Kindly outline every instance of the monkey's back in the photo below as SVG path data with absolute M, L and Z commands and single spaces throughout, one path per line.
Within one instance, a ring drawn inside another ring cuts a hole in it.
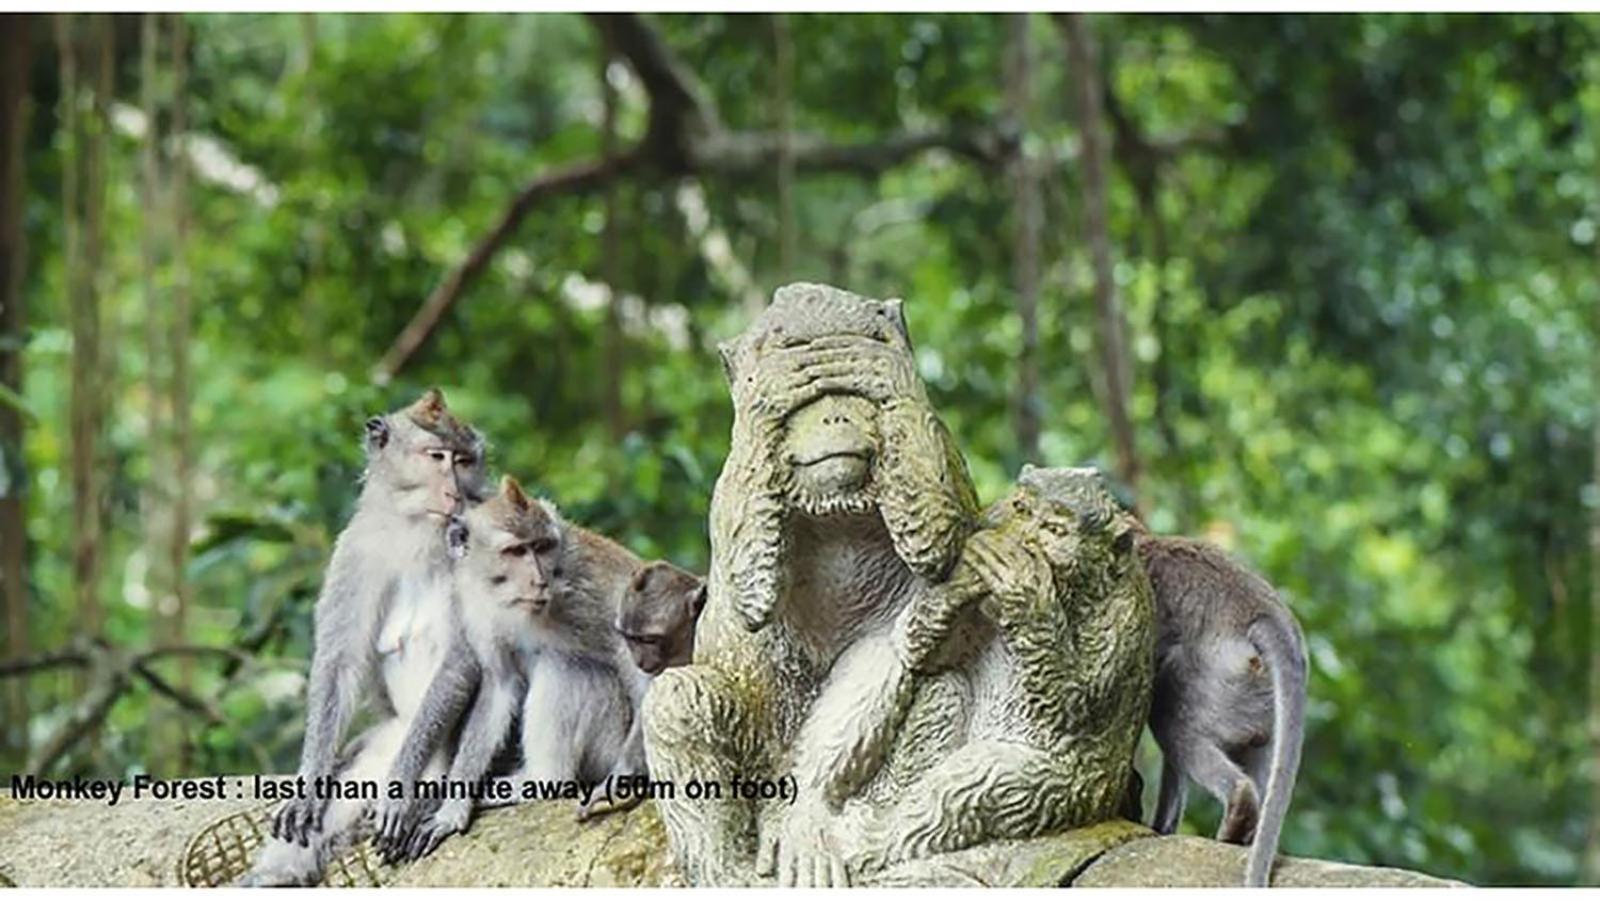
M 1273 717 L 1273 682 L 1268 663 L 1249 636 L 1252 624 L 1288 614 L 1269 583 L 1215 546 L 1193 539 L 1173 537 L 1144 537 L 1138 547 L 1153 588 L 1157 620 L 1156 679 L 1151 720 L 1152 730 L 1165 745 L 1173 732 L 1197 728 L 1225 746 L 1258 746 L 1271 736 Z

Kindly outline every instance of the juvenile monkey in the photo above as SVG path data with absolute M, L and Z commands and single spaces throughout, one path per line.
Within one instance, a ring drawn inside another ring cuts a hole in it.
M 1297 773 L 1303 739 L 1307 664 L 1299 625 L 1268 583 L 1216 547 L 1194 539 L 1152 536 L 1141 529 L 1135 545 L 1155 592 L 1157 625 L 1156 672 L 1149 726 L 1163 752 L 1163 765 L 1153 829 L 1163 834 L 1175 832 L 1183 813 L 1187 778 L 1199 783 L 1226 806 L 1217 839 L 1250 845 L 1245 885 L 1266 887 Z
M 498 493 L 450 522 L 445 535 L 450 557 L 454 560 L 453 637 L 448 655 L 433 680 L 388 777 L 410 789 L 465 712 L 466 716 L 448 774 L 449 784 L 478 784 L 488 773 L 497 753 L 510 737 L 516 712 L 526 695 L 527 681 L 537 650 L 532 623 L 535 609 L 545 605 L 560 535 L 554 508 L 529 497 L 512 476 L 505 476 Z M 420 822 L 426 808 L 415 798 L 387 799 L 380 805 L 374 844 L 389 863 L 424 856 L 450 835 L 466 830 L 474 806 L 470 797 L 450 797 Z
M 653 677 L 668 667 L 687 665 L 692 660 L 696 622 L 706 603 L 707 589 L 704 579 L 665 561 L 655 561 L 641 568 L 630 583 L 619 604 L 615 628 L 624 640 L 637 667 Z
M 529 498 L 514 480 L 506 478 L 498 496 L 474 509 L 451 529 L 450 545 L 458 556 L 456 584 L 460 638 L 432 686 L 390 777 L 409 785 L 475 695 L 449 776 L 451 784 L 480 781 L 511 726 L 518 702 L 522 703 L 521 767 L 509 777 L 514 788 L 526 781 L 596 781 L 646 774 L 638 709 L 651 677 L 635 666 L 615 626 L 618 603 L 642 565 L 638 558 L 607 538 L 565 522 L 551 503 Z M 434 850 L 443 839 L 468 827 L 472 808 L 470 800 L 448 801 L 421 823 L 423 805 L 412 799 L 385 803 L 380 811 L 376 843 L 389 862 L 419 858 Z M 605 805 L 592 794 L 578 808 L 579 819 L 636 803 L 636 799 Z
M 314 613 L 314 650 L 309 680 L 307 718 L 299 774 L 305 783 L 305 794 L 278 809 L 269 840 L 241 882 L 248 885 L 307 884 L 318 880 L 325 862 L 351 842 L 367 802 L 316 796 L 334 775 L 344 786 L 381 777 L 400 748 L 408 724 L 444 654 L 449 634 L 449 568 L 443 537 L 446 520 L 482 490 L 484 444 L 479 434 L 450 414 L 440 391 L 432 389 L 405 409 L 368 419 L 365 425 L 366 464 L 355 512 L 335 543 Z M 339 755 L 340 742 L 362 698 L 370 698 L 377 721 Z

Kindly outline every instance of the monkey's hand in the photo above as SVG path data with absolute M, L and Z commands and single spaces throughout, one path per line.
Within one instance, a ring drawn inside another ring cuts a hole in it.
M 379 802 L 372 844 L 384 862 L 391 865 L 404 861 L 406 848 L 423 818 L 423 805 L 413 799 L 396 799 L 386 798 Z
M 821 801 L 803 801 L 789 812 L 781 826 L 762 835 L 758 845 L 757 873 L 767 875 L 776 874 L 779 887 L 849 887 L 850 880 L 843 853 L 836 848 L 828 827 L 829 812 Z
M 452 799 L 443 803 L 435 814 L 415 830 L 405 849 L 403 860 L 417 860 L 430 854 L 448 837 L 466 831 L 471 816 L 472 804 L 468 799 Z
M 288 801 L 279 808 L 273 820 L 272 833 L 275 838 L 307 847 L 311 844 L 313 837 L 321 831 L 327 800 L 313 796 L 306 796 Z

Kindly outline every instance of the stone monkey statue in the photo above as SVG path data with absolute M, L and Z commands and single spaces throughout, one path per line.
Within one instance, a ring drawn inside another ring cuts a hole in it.
M 822 774 L 813 796 L 827 805 L 824 828 L 856 852 L 848 859 L 847 877 L 869 874 L 894 863 L 968 845 L 970 824 L 951 812 L 958 810 L 984 818 L 988 838 L 1025 837 L 1114 817 L 1126 793 L 1129 767 L 1147 709 L 1151 688 L 1152 604 L 1148 583 L 1134 556 L 1133 534 L 1096 471 L 1024 467 L 1016 490 L 988 509 L 948 580 L 902 610 L 892 629 L 850 648 L 873 660 L 859 669 L 843 656 L 797 742 L 796 758 L 824 754 L 796 768 Z M 858 785 L 871 782 L 882 741 L 910 719 L 922 692 L 925 706 L 961 701 L 956 712 L 927 733 L 927 744 L 898 779 L 909 782 L 896 803 L 885 808 L 852 796 Z M 801 883 L 818 860 L 792 862 Z M 1014 697 L 1015 702 L 986 706 L 977 697 Z
M 435 388 L 405 409 L 367 420 L 365 442 L 367 461 L 355 512 L 336 541 L 315 608 L 314 646 L 307 701 L 307 721 L 299 773 L 306 783 L 306 795 L 281 806 L 273 823 L 273 838 L 264 845 L 243 882 L 254 885 L 316 883 L 327 861 L 349 843 L 370 804 L 346 799 L 332 801 L 314 796 L 317 780 L 337 775 L 341 782 L 380 781 L 400 747 L 408 725 L 444 655 L 449 635 L 449 566 L 444 539 L 445 521 L 483 490 L 483 439 L 448 412 L 443 395 Z M 364 699 L 377 716 L 376 722 L 339 753 L 346 729 Z M 442 770 L 442 760 L 433 759 L 430 765 Z
M 755 326 L 722 350 L 734 404 L 734 438 L 712 500 L 710 589 L 692 666 L 663 672 L 645 702 L 646 740 L 653 776 L 678 781 L 793 775 L 802 793 L 795 810 L 738 799 L 658 800 L 677 858 L 691 884 L 740 884 L 776 873 L 784 884 L 836 884 L 848 881 L 847 860 L 878 866 L 830 815 L 833 807 L 858 799 L 853 819 L 887 835 L 925 814 L 935 826 L 935 839 L 903 841 L 905 858 L 1011 837 L 1025 837 L 1115 814 L 1127 780 L 1128 758 L 1102 773 L 1097 762 L 1082 762 L 1084 782 L 1107 781 L 1111 807 L 1051 801 L 1047 814 L 1010 819 L 1000 809 L 1052 740 L 974 749 L 967 778 L 936 764 L 951 740 L 966 741 L 962 723 L 986 722 L 1019 703 L 1048 707 L 1076 687 L 1040 675 L 1055 663 L 1002 649 L 998 660 L 1024 669 L 999 693 L 979 696 L 963 685 L 977 661 L 957 658 L 954 671 L 912 691 L 903 720 L 892 710 L 871 720 L 905 723 L 874 731 L 845 754 L 851 772 L 839 779 L 828 744 L 847 731 L 828 700 L 882 675 L 887 637 L 900 614 L 936 600 L 978 522 L 976 499 L 962 458 L 926 398 L 897 301 L 875 301 L 826 286 L 800 284 L 781 288 Z M 1019 590 L 1017 629 L 1039 631 L 1030 643 L 1039 645 L 1055 616 L 1033 608 L 1052 602 L 1035 582 Z M 1088 732 L 1138 730 L 1148 698 L 1148 677 L 1130 686 L 1135 702 L 1113 714 L 1133 722 L 1098 722 Z M 1131 628 L 1148 672 L 1150 618 L 1134 614 Z M 914 794 L 935 788 L 950 805 L 917 810 Z M 1039 697 L 1012 696 L 1010 690 L 1039 690 Z
M 710 595 L 697 632 L 694 665 L 663 672 L 645 700 L 646 741 L 653 776 L 678 781 L 779 775 L 790 767 L 786 752 L 835 659 L 863 630 L 886 623 L 908 595 L 943 577 L 976 517 L 976 503 L 965 467 L 927 402 L 913 368 L 899 307 L 820 286 L 794 285 L 778 290 L 773 303 L 746 335 L 722 349 L 734 401 L 734 438 L 712 499 Z M 737 884 L 755 881 L 756 806 L 746 800 L 657 800 L 678 858 L 691 884 Z
M 1160 833 L 1174 833 L 1183 815 L 1186 777 L 1200 784 L 1226 807 L 1216 838 L 1250 845 L 1245 885 L 1266 887 L 1297 774 L 1303 738 L 1307 663 L 1299 625 L 1269 583 L 1216 547 L 1195 539 L 1151 536 L 1140 527 L 1136 546 L 1155 591 L 1157 614 L 1156 680 L 1149 725 L 1164 755 L 1154 827 Z

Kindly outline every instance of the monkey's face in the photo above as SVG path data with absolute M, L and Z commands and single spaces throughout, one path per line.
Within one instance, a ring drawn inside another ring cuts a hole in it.
M 432 518 L 442 522 L 463 509 L 466 502 L 482 495 L 484 476 L 482 437 L 448 413 L 441 393 L 432 389 L 409 408 L 367 420 L 365 442 L 368 458 L 365 478 L 387 488 L 397 514 L 407 518 Z
M 562 538 L 562 523 L 547 504 L 528 497 L 510 477 L 505 478 L 499 494 L 473 508 L 446 532 L 452 556 L 459 560 L 455 573 L 465 601 L 487 607 L 492 611 L 517 610 L 530 615 L 544 614 L 550 602 L 552 580 L 559 572 L 555 565 Z
M 615 629 L 623 638 L 636 665 L 644 672 L 654 676 L 669 667 L 687 665 L 692 660 L 696 622 L 705 605 L 707 589 L 703 579 L 668 563 L 659 561 L 643 567 L 631 582 L 619 607 Z
M 813 516 L 865 513 L 873 509 L 872 474 L 879 443 L 875 405 L 866 399 L 855 395 L 828 394 L 795 412 L 788 420 L 781 453 L 792 474 L 791 500 L 800 511 Z

